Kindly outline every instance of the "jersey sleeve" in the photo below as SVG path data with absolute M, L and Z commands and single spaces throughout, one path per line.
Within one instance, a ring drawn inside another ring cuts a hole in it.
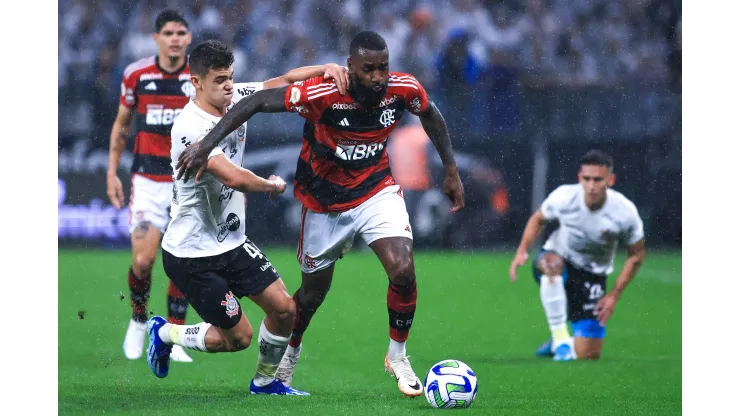
M 405 105 L 408 110 L 415 115 L 419 115 L 427 110 L 429 106 L 429 100 L 426 91 L 414 76 L 407 74 L 395 73 L 390 76 L 388 86 L 391 87 L 395 86 L 399 87 L 403 87 Z
M 299 81 L 289 85 L 286 91 L 284 99 L 285 106 L 287 111 L 298 113 L 301 117 L 314 122 L 319 120 L 331 96 L 338 90 L 334 80 L 325 80 L 320 76 L 303 81 Z
M 128 108 L 133 108 L 137 102 L 137 98 L 135 93 L 138 74 L 137 72 L 132 70 L 131 65 L 124 70 L 124 74 L 121 85 L 121 90 L 120 97 L 119 101 L 120 105 L 124 105 Z
M 248 82 L 246 83 L 234 83 L 234 93 L 232 101 L 235 104 L 241 100 L 259 91 L 264 89 L 264 82 Z
M 563 185 L 552 191 L 541 205 L 540 210 L 546 220 L 551 221 L 558 218 L 560 210 L 567 202 L 571 193 L 571 189 L 568 185 Z
M 624 230 L 622 234 L 622 240 L 626 245 L 631 246 L 644 238 L 644 233 L 643 222 L 635 206 L 631 203 L 630 210 L 630 214 Z

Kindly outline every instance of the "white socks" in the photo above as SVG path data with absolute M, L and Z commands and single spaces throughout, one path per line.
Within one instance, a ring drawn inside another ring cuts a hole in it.
M 570 337 L 566 324 L 567 318 L 567 299 L 563 280 L 562 276 L 554 276 L 552 283 L 547 275 L 542 275 L 540 283 L 540 295 L 542 303 L 552 335 L 554 347 L 569 341 Z
M 283 337 L 270 333 L 266 327 L 263 319 L 260 327 L 259 336 L 259 353 L 256 372 L 254 379 L 255 386 L 264 386 L 272 382 L 275 378 L 275 374 L 288 346 L 289 337 Z
M 165 324 L 159 329 L 158 333 L 163 342 L 170 345 L 174 344 L 179 345 L 185 348 L 206 352 L 205 337 L 211 324 L 203 322 L 196 325 L 185 325 Z
M 406 356 L 406 342 L 399 342 L 392 339 L 390 341 L 388 352 L 388 357 Z

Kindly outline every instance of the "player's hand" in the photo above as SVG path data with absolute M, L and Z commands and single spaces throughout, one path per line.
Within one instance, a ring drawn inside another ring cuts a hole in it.
M 187 182 L 190 177 L 195 170 L 195 182 L 198 183 L 202 174 L 206 170 L 208 158 L 208 153 L 202 150 L 198 141 L 183 149 L 185 150 L 180 154 L 176 168 L 178 171 L 176 178 L 177 180 L 181 179 L 186 182 Z
M 516 255 L 512 261 L 509 271 L 510 275 L 510 281 L 514 283 L 517 279 L 516 271 L 519 266 L 525 265 L 528 259 L 528 254 L 525 250 L 524 252 L 517 251 Z
M 594 311 L 598 318 L 601 326 L 605 326 L 607 322 L 610 318 L 613 313 L 616 303 L 618 299 L 614 293 L 609 293 L 600 299 L 597 303 Z
M 453 204 L 450 210 L 456 212 L 462 209 L 465 205 L 465 198 L 464 191 L 457 166 L 452 168 L 446 169 L 445 177 L 443 187 L 443 191 L 445 194 Z
M 278 195 L 283 193 L 286 189 L 287 185 L 285 181 L 279 176 L 275 175 L 271 175 L 268 179 L 270 181 L 274 183 L 277 189 L 274 191 L 270 193 L 270 199 L 274 198 Z
M 333 63 L 325 64 L 325 72 L 323 78 L 326 79 L 334 79 L 338 89 L 339 95 L 345 95 L 350 82 L 348 69 L 346 67 L 338 65 Z
M 107 177 L 107 194 L 113 206 L 117 209 L 121 209 L 124 203 L 124 198 L 123 187 L 121 182 L 117 175 L 113 174 L 109 174 Z

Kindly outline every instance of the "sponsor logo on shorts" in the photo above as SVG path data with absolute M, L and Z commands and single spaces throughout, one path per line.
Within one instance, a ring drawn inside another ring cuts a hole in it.
M 219 242 L 223 242 L 230 232 L 238 230 L 240 226 L 240 220 L 238 216 L 233 213 L 229 213 L 225 222 L 217 224 L 218 230 L 217 239 Z
M 302 261 L 303 266 L 307 268 L 308 269 L 313 269 L 317 268 L 317 265 L 314 258 L 304 253 Z
M 225 300 L 221 301 L 221 305 L 226 307 L 226 313 L 229 317 L 233 317 L 237 315 L 239 311 L 239 305 L 236 299 L 230 290 L 225 296 Z

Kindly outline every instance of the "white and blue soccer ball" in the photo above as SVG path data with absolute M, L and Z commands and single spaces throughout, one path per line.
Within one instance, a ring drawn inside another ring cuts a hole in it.
M 476 375 L 470 367 L 461 361 L 449 359 L 440 362 L 434 365 L 429 371 L 424 380 L 424 388 L 425 396 L 430 405 L 435 408 L 467 408 L 472 404 L 476 396 L 478 388 Z

